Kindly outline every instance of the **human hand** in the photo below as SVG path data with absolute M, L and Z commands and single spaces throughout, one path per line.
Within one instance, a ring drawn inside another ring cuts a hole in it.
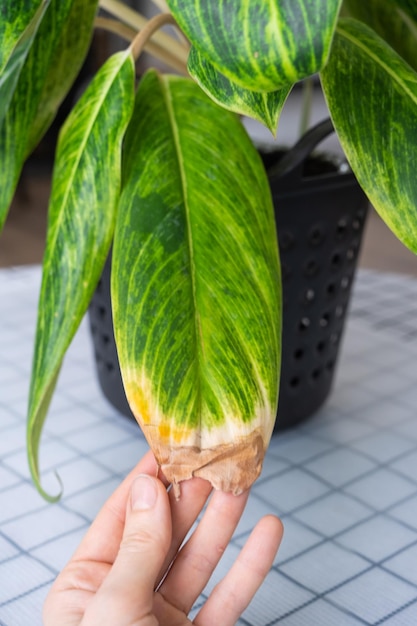
M 177 502 L 164 477 L 156 479 L 157 467 L 153 455 L 148 453 L 107 501 L 70 561 L 57 578 L 45 602 L 44 626 L 186 626 L 192 624 L 197 626 L 234 625 L 255 594 L 270 569 L 282 536 L 282 524 L 274 515 L 266 516 L 258 523 L 236 561 L 225 577 L 215 588 L 192 623 L 187 616 L 196 600 L 206 585 L 231 538 L 246 504 L 249 492 L 236 496 L 218 491 L 213 492 L 205 513 L 184 546 L 183 541 L 205 504 L 212 490 L 209 482 L 196 478 L 181 483 L 181 498 Z

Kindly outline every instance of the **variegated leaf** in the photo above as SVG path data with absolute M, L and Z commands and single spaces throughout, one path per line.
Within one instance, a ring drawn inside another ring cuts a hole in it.
M 176 20 L 191 42 L 217 70 L 232 81 L 248 89 L 270 92 L 297 81 L 320 70 L 327 58 L 340 6 L 342 0 L 242 0 L 238 2 L 201 2 L 197 0 L 166 0 Z
M 3 0 L 1 7 L 0 34 L 0 73 L 13 56 L 17 48 L 24 37 L 25 33 L 37 17 L 39 9 L 46 7 L 50 0 L 33 0 L 29 3 L 25 0 Z
M 417 74 L 381 39 L 368 27 L 352 19 L 340 20 L 329 61 L 322 74 L 323 87 L 334 125 L 342 145 L 357 179 L 377 211 L 401 241 L 413 251 L 417 253 L 417 189 L 415 167 L 417 160 L 417 144 L 415 140 L 417 125 Z
M 365 23 L 369 26 L 374 29 L 376 33 L 390 45 L 416 70 L 417 68 L 417 21 L 414 21 L 403 9 L 400 3 L 396 0 L 367 0 L 367 3 L 362 0 L 345 0 L 344 6 L 349 15 Z M 417 2 L 413 5 L 417 8 Z M 417 13 L 414 19 L 417 20 Z
M 280 359 L 281 304 L 279 266 L 272 202 L 268 181 L 259 156 L 237 117 L 212 103 L 191 80 L 175 77 L 162 77 L 151 71 L 143 78 L 138 91 L 134 115 L 127 134 L 123 176 L 124 183 L 115 234 L 112 270 L 112 297 L 115 334 L 124 383 L 130 405 L 145 434 L 165 475 L 175 484 L 193 475 L 204 476 L 220 489 L 238 492 L 248 487 L 258 475 L 275 420 Z
M 72 86 L 79 72 L 84 61 L 92 39 L 94 19 L 97 11 L 98 0 L 72 0 L 65 20 L 56 39 L 49 57 L 49 62 L 44 77 L 41 91 L 38 95 L 37 108 L 35 117 L 31 124 L 26 149 L 26 154 L 30 154 L 40 141 L 55 117 L 60 105 Z
M 119 53 L 110 58 L 97 74 L 89 87 L 72 111 L 61 132 L 57 150 L 49 211 L 49 220 L 38 314 L 35 351 L 32 370 L 27 429 L 29 463 L 33 479 L 39 490 L 46 498 L 51 499 L 40 486 L 38 462 L 38 449 L 42 427 L 63 358 L 85 312 L 100 276 L 111 242 L 120 187 L 121 165 L 121 143 L 133 109 L 135 73 L 132 54 L 128 51 Z
M 245 89 L 218 72 L 213 65 L 194 48 L 192 48 L 188 60 L 188 69 L 190 74 L 203 90 L 217 103 L 227 109 L 239 114 L 246 115 L 262 123 L 275 134 L 282 109 L 288 95 L 291 90 L 291 85 L 272 92 L 262 92 Z
M 3 120 L 13 95 L 21 70 L 42 18 L 50 0 L 39 0 L 28 7 L 26 2 L 15 2 L 15 0 L 8 0 L 2 8 L 2 18 L 0 22 L 0 125 Z
M 91 28 L 98 0 L 51 0 L 42 20 L 20 73 L 19 78 L 6 113 L 0 126 L 0 170 L 1 174 L 0 197 L 0 231 L 5 220 L 25 158 L 46 129 L 48 124 L 52 121 L 51 108 L 57 107 L 77 75 L 88 48 L 91 37 Z M 51 104 L 45 104 L 49 93 L 51 93 Z M 69 45 L 68 50 L 63 47 L 63 41 Z

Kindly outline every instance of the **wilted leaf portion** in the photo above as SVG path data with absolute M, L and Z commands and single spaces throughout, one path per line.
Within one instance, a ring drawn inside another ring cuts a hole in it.
M 49 403 L 65 353 L 87 308 L 100 276 L 111 243 L 120 188 L 121 164 L 121 143 L 133 109 L 135 76 L 133 59 L 129 51 L 119 53 L 110 58 L 97 74 L 88 89 L 73 109 L 60 134 L 54 170 L 50 203 L 47 239 L 38 312 L 35 352 L 33 362 L 27 428 L 29 462 L 34 482 L 45 497 L 50 498 L 40 487 L 38 464 L 39 440 Z
M 239 114 L 248 116 L 264 124 L 274 135 L 277 129 L 279 117 L 292 86 L 289 85 L 273 92 L 263 92 L 246 89 L 228 79 L 222 74 L 193 47 L 188 58 L 188 69 L 190 74 L 203 90 L 217 103 L 227 109 Z
M 168 0 L 168 4 L 175 18 L 193 45 L 218 70 L 233 82 L 247 89 L 270 92 L 288 84 L 293 83 L 320 70 L 327 58 L 340 6 L 342 0 L 255 0 L 241 0 L 237 2 L 201 2 L 197 0 Z
M 338 28 L 328 65 L 321 74 L 324 90 L 334 124 L 341 143 L 359 183 L 380 215 L 401 241 L 413 251 L 417 253 L 417 191 L 415 167 L 417 160 L 417 144 L 415 140 L 417 125 L 417 74 L 381 39 L 370 29 L 356 20 L 342 20 Z
M 139 86 L 134 114 L 127 134 L 123 174 L 124 183 L 116 226 L 112 272 L 112 291 L 115 334 L 126 392 L 131 406 L 168 479 L 176 483 L 195 474 L 208 478 L 216 487 L 237 492 L 248 487 L 258 475 L 275 420 L 280 358 L 281 301 L 279 286 L 279 267 L 273 211 L 268 182 L 258 155 L 236 116 L 214 105 L 191 80 L 162 76 L 150 71 Z

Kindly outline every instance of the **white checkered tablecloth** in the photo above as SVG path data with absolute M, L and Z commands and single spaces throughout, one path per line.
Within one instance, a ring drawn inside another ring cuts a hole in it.
M 352 626 L 357 625 L 416 626 L 417 616 L 417 281 L 410 278 L 361 270 L 357 278 L 334 389 L 326 404 L 314 417 L 295 430 L 274 437 L 266 458 L 263 474 L 252 490 L 249 504 L 216 575 L 204 593 L 208 592 L 233 560 L 258 518 L 272 511 L 283 517 L 285 535 L 281 549 L 267 580 L 238 624 L 249 626 Z M 40 457 L 45 486 L 53 491 L 57 486 L 53 471 L 57 470 L 66 488 L 61 502 L 50 506 L 38 495 L 29 478 L 25 449 L 25 415 L 40 272 L 38 267 L 0 271 L 0 625 L 5 626 L 40 626 L 41 607 L 52 581 L 71 554 L 103 502 L 148 448 L 136 424 L 119 415 L 103 398 L 96 382 L 87 325 L 84 321 L 67 356 L 45 428 Z

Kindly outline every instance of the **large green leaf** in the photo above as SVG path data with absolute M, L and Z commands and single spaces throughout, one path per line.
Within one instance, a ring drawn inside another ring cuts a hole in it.
M 78 73 L 82 61 L 87 51 L 91 36 L 91 28 L 98 0 L 51 0 L 36 34 L 22 69 L 7 111 L 0 126 L 0 231 L 3 225 L 22 167 L 29 150 L 40 137 L 52 120 L 50 104 L 46 105 L 48 91 L 52 91 L 51 106 L 57 106 Z M 63 46 L 64 42 L 69 45 L 68 50 Z
M 417 69 L 417 23 L 402 9 L 401 4 L 396 0 L 368 0 L 364 3 L 363 0 L 345 0 L 344 6 L 350 16 L 362 21 L 375 30 L 375 32 L 397 51 L 414 69 Z
M 0 34 L 0 73 L 14 55 L 22 40 L 24 40 L 26 31 L 31 28 L 31 24 L 36 20 L 39 9 L 46 7 L 50 0 L 33 0 L 29 2 L 26 0 L 3 0 L 1 7 Z
M 41 91 L 39 95 L 35 118 L 31 125 L 25 154 L 31 153 L 41 139 L 55 117 L 58 109 L 64 98 L 67 94 L 79 72 L 84 61 L 92 38 L 94 20 L 97 10 L 98 0 L 72 0 L 67 16 L 56 40 L 55 47 L 51 52 Z
M 291 85 L 272 92 L 261 92 L 246 89 L 236 84 L 216 70 L 214 66 L 207 60 L 193 47 L 188 58 L 188 69 L 190 74 L 203 90 L 217 103 L 227 109 L 239 114 L 246 115 L 261 122 L 275 134 L 282 109 L 288 95 L 291 90 Z
M 119 198 L 121 169 L 121 143 L 133 108 L 135 75 L 133 58 L 129 51 L 119 53 L 110 58 L 97 74 L 87 90 L 72 111 L 61 132 L 57 149 L 49 211 L 49 220 L 38 314 L 35 351 L 32 370 L 27 429 L 29 463 L 34 481 L 43 495 L 50 498 L 41 488 L 38 465 L 38 449 L 41 432 L 50 400 L 64 355 L 87 308 L 101 273 L 112 240 L 117 203 Z
M 2 8 L 2 17 L 0 24 L 0 125 L 3 119 L 12 98 L 21 70 L 42 18 L 50 0 L 39 0 L 28 7 L 27 2 L 9 0 Z
M 417 4 L 415 0 L 390 0 L 393 1 L 400 8 L 406 12 L 413 20 L 417 21 Z
M 332 119 L 343 148 L 361 186 L 380 215 L 401 241 L 413 251 L 417 253 L 417 190 L 415 166 L 417 159 L 417 144 L 415 136 L 417 127 L 417 74 L 381 39 L 369 28 L 353 19 L 340 20 L 328 64 L 322 73 L 323 86 Z
M 217 70 L 234 82 L 248 89 L 271 92 L 287 84 L 291 84 L 318 71 L 326 61 L 328 54 L 340 6 L 342 0 L 242 0 L 238 2 L 202 2 L 198 0 L 168 0 L 168 4 L 175 18 L 191 42 Z
M 260 158 L 237 117 L 217 106 L 190 79 L 161 77 L 152 71 L 143 78 L 138 91 L 135 111 L 127 134 L 123 176 L 124 183 L 116 226 L 112 271 L 112 294 L 115 335 L 128 400 L 167 478 L 176 483 L 192 474 L 204 476 L 223 489 L 236 491 L 249 486 L 259 472 L 275 419 L 280 358 L 281 297 L 275 226 L 269 186 Z

